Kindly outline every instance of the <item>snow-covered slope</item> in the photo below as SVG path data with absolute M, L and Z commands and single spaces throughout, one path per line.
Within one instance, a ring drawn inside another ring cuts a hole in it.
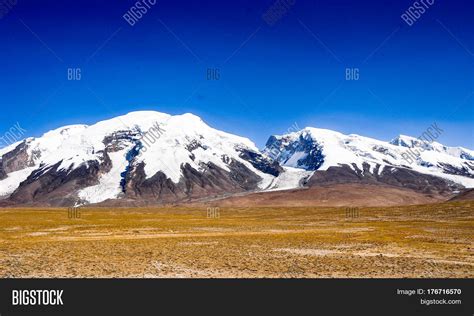
M 16 190 L 21 182 L 27 179 L 27 178 L 35 169 L 35 167 L 29 167 L 18 171 L 11 172 L 5 179 L 1 180 L 0 181 L 0 197 L 2 197 L 9 196 L 12 192 Z
M 353 134 L 345 135 L 331 130 L 307 127 L 303 130 L 285 135 L 270 137 L 263 152 L 280 162 L 284 166 L 312 170 L 324 171 L 331 167 L 346 165 L 355 171 L 366 172 L 363 165 L 367 163 L 369 173 L 380 175 L 385 169 L 394 167 L 412 170 L 417 172 L 450 180 L 467 187 L 474 187 L 474 151 L 459 147 L 448 147 L 436 142 L 429 143 L 420 141 L 415 138 L 404 136 L 400 136 L 390 142 L 382 141 Z

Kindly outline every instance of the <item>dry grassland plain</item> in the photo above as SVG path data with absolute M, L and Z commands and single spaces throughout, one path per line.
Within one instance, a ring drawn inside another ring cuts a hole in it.
M 474 202 L 466 201 L 425 205 L 381 208 L 359 208 L 355 209 L 318 207 L 225 208 L 213 209 L 219 218 L 209 218 L 207 207 L 129 208 L 80 208 L 78 214 L 70 214 L 67 209 L 28 208 L 0 209 L 0 277 L 27 278 L 59 277 L 116 278 L 318 278 L 328 277 L 345 278 L 400 278 L 404 277 L 419 278 L 474 278 Z

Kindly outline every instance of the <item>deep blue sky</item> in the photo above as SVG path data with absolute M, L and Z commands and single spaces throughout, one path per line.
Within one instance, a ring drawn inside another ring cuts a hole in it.
M 0 101 L 1 107 L 0 136 L 18 121 L 28 132 L 25 136 L 37 136 L 48 130 L 67 124 L 91 123 L 135 110 L 154 110 L 175 114 L 191 112 L 200 116 L 213 127 L 252 138 L 261 148 L 270 134 L 283 134 L 295 122 L 301 127 L 310 126 L 326 128 L 388 140 L 400 134 L 418 136 L 434 121 L 445 130 L 438 141 L 450 145 L 461 145 L 474 149 L 474 18 L 474 1 L 437 1 L 410 27 L 399 16 L 412 4 L 413 0 L 373 1 L 334 0 L 320 1 L 294 0 L 295 4 L 275 25 L 269 26 L 262 19 L 262 15 L 275 1 L 209 1 L 159 0 L 132 28 L 121 16 L 137 1 L 42 1 L 18 0 L 17 4 L 0 21 L 0 59 L 2 63 L 0 74 Z M 81 81 L 67 81 L 67 67 L 81 68 Z M 206 81 L 206 69 L 214 67 L 220 68 L 220 81 Z M 345 81 L 345 68 L 359 68 L 360 80 Z

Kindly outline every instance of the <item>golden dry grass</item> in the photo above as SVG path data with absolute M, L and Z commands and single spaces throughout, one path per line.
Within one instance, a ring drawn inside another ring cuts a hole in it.
M 375 208 L 358 208 L 359 217 L 347 219 L 345 208 L 286 207 L 258 208 L 221 208 L 219 219 L 207 218 L 207 208 L 151 208 L 129 209 L 82 208 L 80 218 L 69 219 L 67 209 L 0 209 L 0 277 L 243 277 L 474 277 L 474 201 L 414 206 Z

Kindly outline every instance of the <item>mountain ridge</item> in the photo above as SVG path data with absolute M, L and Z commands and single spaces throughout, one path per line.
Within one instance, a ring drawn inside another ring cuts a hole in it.
M 67 125 L 47 132 L 38 138 L 30 137 L 0 150 L 0 194 L 5 203 L 66 206 L 99 203 L 116 200 L 129 201 L 146 201 L 150 203 L 186 203 L 215 196 L 253 192 L 287 190 L 331 184 L 352 183 L 382 184 L 405 188 L 426 194 L 447 196 L 466 187 L 474 187 L 474 151 L 461 147 L 448 147 L 435 142 L 418 144 L 415 138 L 403 135 L 388 142 L 354 134 L 346 135 L 335 131 L 310 127 L 289 134 L 270 136 L 264 149 L 260 150 L 250 139 L 211 128 L 199 117 L 190 113 L 175 115 L 152 111 L 136 111 L 90 125 L 80 124 Z M 424 150 L 412 164 L 404 157 L 408 151 L 423 146 Z

